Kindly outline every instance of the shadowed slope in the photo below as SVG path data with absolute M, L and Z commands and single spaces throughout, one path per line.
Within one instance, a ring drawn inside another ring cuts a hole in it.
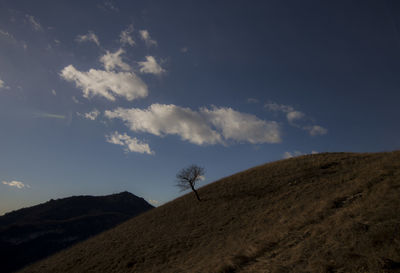
M 97 236 L 26 269 L 22 272 L 277 272 L 397 272 L 400 268 L 400 152 L 373 154 L 357 154 L 339 153 L 310 155 L 276 162 L 253 168 L 223 179 L 199 189 L 202 201 L 198 202 L 191 193 L 139 216 L 113 229 Z
M 62 249 L 115 226 L 128 219 L 152 208 L 154 208 L 143 199 L 127 192 L 104 196 L 75 196 L 51 201 L 35 206 L 14 211 L 0 217 L 0 254 L 1 272 L 11 272 L 21 268 L 25 265 L 41 259 Z

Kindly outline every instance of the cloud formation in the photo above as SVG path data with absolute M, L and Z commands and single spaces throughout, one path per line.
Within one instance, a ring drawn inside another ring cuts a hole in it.
M 139 33 L 141 38 L 145 43 L 146 45 L 150 47 L 151 46 L 157 46 L 157 41 L 153 40 L 150 35 L 148 31 L 149 30 L 140 30 Z
M 91 31 L 90 30 L 87 34 L 83 35 L 78 35 L 76 39 L 76 41 L 81 42 L 93 42 L 98 46 L 100 46 L 100 43 L 98 38 L 96 34 L 95 34 Z
M 5 86 L 5 85 L 4 81 L 0 79 L 0 88 L 6 87 Z
M 146 84 L 132 72 L 116 72 L 91 69 L 87 72 L 83 72 L 76 69 L 73 65 L 69 65 L 61 71 L 60 76 L 67 81 L 74 82 L 76 86 L 82 90 L 84 98 L 90 98 L 94 96 L 98 96 L 103 97 L 111 101 L 115 101 L 117 96 L 123 97 L 130 101 L 138 98 L 142 98 L 148 96 L 148 89 Z
M 136 108 L 128 109 L 118 108 L 113 111 L 105 111 L 105 116 L 109 118 L 118 118 L 124 121 L 129 128 L 135 132 L 144 132 L 159 136 L 170 135 L 179 135 L 182 139 L 198 145 L 207 144 L 213 144 L 222 142 L 221 136 L 216 131 L 211 128 L 205 119 L 201 114 L 190 109 L 173 105 L 153 104 L 144 110 Z
M 43 29 L 39 22 L 34 18 L 35 17 L 27 14 L 26 13 L 26 18 L 29 23 L 35 31 L 42 31 Z
M 159 75 L 165 72 L 165 71 L 157 62 L 153 56 L 146 56 L 146 61 L 140 62 L 138 62 L 140 68 L 140 72 L 142 73 L 146 73 L 150 74 Z
M 136 138 L 132 138 L 125 133 L 124 134 L 120 134 L 116 131 L 110 135 L 106 135 L 106 138 L 107 142 L 118 145 L 123 146 L 125 152 L 136 152 L 144 154 L 145 153 L 151 155 L 155 154 L 154 153 L 150 148 L 148 144 L 141 141 Z
M 108 71 L 115 70 L 113 69 L 119 68 L 122 70 L 126 71 L 130 71 L 132 69 L 131 68 L 127 63 L 123 62 L 120 56 L 126 52 L 122 49 L 122 48 L 121 48 L 114 53 L 110 53 L 109 51 L 106 51 L 106 54 L 101 57 L 99 61 L 103 63 L 105 69 Z
M 3 181 L 1 182 L 5 185 L 7 185 L 11 187 L 15 187 L 19 189 L 25 188 L 29 188 L 31 187 L 27 184 L 25 184 L 19 181 L 14 181 L 6 182 L 8 181 Z
M 215 107 L 211 109 L 203 108 L 202 107 L 201 112 L 211 124 L 220 131 L 225 139 L 231 139 L 238 142 L 248 142 L 253 144 L 262 143 L 277 143 L 281 141 L 279 127 L 277 123 L 273 121 L 268 121 L 262 120 L 253 115 L 239 112 L 229 108 L 223 107 L 219 108 Z
M 277 143 L 281 141 L 280 136 L 280 129 L 277 123 L 270 121 L 265 121 L 260 119 L 253 115 L 238 112 L 230 108 L 220 107 L 213 107 L 212 109 L 202 108 L 198 111 L 174 105 L 157 104 L 153 104 L 146 109 L 131 108 L 131 109 L 118 108 L 112 111 L 109 110 L 105 111 L 105 116 L 111 119 L 117 118 L 122 120 L 133 132 L 144 132 L 159 136 L 172 135 L 179 135 L 181 139 L 197 145 L 214 144 L 226 144 L 226 141 L 257 143 Z
M 57 94 L 55 90 L 53 89 L 52 88 L 51 92 L 55 97 Z
M 80 114 L 82 113 L 77 113 L 78 115 L 90 120 L 97 120 L 95 119 L 99 116 L 100 112 L 96 109 L 93 110 L 93 111 L 86 113 Z
M 307 116 L 302 112 L 295 109 L 291 106 L 288 105 L 278 104 L 274 102 L 271 102 L 264 105 L 265 108 L 270 111 L 281 112 L 286 114 L 286 117 L 289 124 L 297 128 L 299 128 L 308 132 L 311 136 L 322 135 L 326 134 L 328 131 L 327 129 L 321 126 L 317 125 L 309 125 L 307 120 Z M 306 124 L 304 123 L 307 122 Z
M 122 31 L 121 30 L 120 37 L 120 41 L 122 45 L 126 45 L 127 44 L 133 47 L 135 45 L 135 41 L 133 39 L 131 34 L 133 31 L 133 25 L 129 25 L 127 29 Z

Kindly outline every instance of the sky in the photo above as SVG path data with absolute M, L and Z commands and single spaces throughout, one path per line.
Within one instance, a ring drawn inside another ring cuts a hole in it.
M 0 215 L 13 210 L 72 195 L 102 195 L 129 191 L 158 206 L 183 194 L 176 186 L 176 172 L 192 163 L 205 168 L 205 176 L 199 187 L 256 165 L 306 154 L 329 152 L 380 152 L 400 149 L 400 76 L 400 3 L 396 1 L 187 1 L 128 1 L 94 0 L 88 1 L 0 0 Z

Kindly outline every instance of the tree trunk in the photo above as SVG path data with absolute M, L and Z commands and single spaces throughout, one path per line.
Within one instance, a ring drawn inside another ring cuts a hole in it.
M 190 184 L 190 185 L 192 189 L 195 194 L 198 201 L 202 201 L 201 200 L 195 188 Z

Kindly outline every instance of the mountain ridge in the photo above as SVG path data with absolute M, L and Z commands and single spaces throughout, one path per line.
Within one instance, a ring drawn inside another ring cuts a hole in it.
M 10 272 L 19 269 L 25 265 L 43 258 L 60 250 L 115 226 L 153 207 L 142 198 L 136 196 L 128 192 L 119 193 L 103 196 L 92 196 L 88 195 L 74 196 L 53 200 L 33 206 L 10 212 L 0 217 L 0 253 L 2 268 L 2 272 Z

